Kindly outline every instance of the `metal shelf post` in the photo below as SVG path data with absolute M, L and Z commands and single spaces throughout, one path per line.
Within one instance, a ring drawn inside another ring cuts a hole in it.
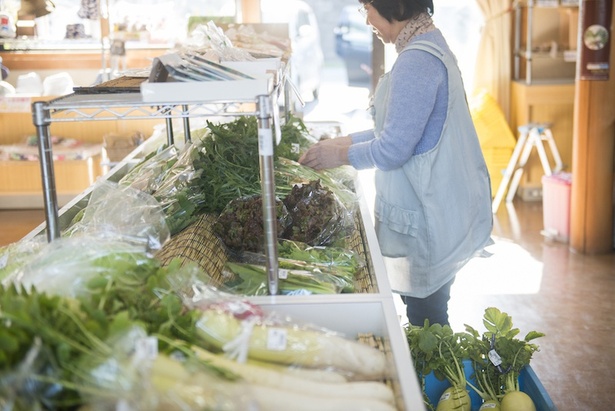
M 277 225 L 277 216 L 275 195 L 274 160 L 273 162 L 274 148 L 274 144 L 272 128 L 272 103 L 270 97 L 262 94 L 257 100 L 258 140 L 259 146 L 261 185 L 263 208 L 263 219 L 265 238 L 265 248 L 267 260 L 268 290 L 270 295 L 278 295 Z
M 36 128 L 37 133 L 39 157 L 41 170 L 45 212 L 47 223 L 46 233 L 49 242 L 60 237 L 60 231 L 58 221 L 58 205 L 53 160 L 51 140 L 49 128 L 50 124 L 50 116 L 49 109 L 46 109 L 43 102 L 34 102 L 32 108 L 33 122 Z

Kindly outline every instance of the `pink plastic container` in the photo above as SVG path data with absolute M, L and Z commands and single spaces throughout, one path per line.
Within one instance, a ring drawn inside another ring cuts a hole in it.
M 570 173 L 559 172 L 550 176 L 542 176 L 543 194 L 543 216 L 544 228 L 543 235 L 551 239 L 568 243 L 570 234 L 570 201 L 572 177 Z

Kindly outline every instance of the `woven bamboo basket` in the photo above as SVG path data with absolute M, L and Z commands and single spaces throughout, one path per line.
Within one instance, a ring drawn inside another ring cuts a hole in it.
M 205 214 L 185 229 L 171 238 L 159 252 L 156 257 L 164 266 L 174 259 L 178 259 L 184 264 L 189 263 L 195 263 L 210 276 L 212 285 L 217 287 L 232 278 L 225 277 L 224 265 L 230 258 L 230 254 L 223 243 L 216 235 L 212 229 L 217 217 L 210 214 Z M 358 254 L 365 263 L 355 275 L 355 289 L 357 293 L 378 293 L 377 285 L 373 271 L 373 266 L 365 235 L 365 227 L 358 211 L 354 218 L 354 229 L 347 239 L 347 247 Z

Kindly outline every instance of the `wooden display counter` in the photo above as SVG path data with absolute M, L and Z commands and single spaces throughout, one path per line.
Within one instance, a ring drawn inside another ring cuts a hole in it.
M 60 70 L 65 71 L 71 69 L 90 69 L 99 70 L 102 66 L 102 57 L 101 50 L 92 49 L 94 50 L 28 50 L 6 51 L 0 52 L 2 58 L 3 64 L 12 71 Z M 145 49 L 127 49 L 126 54 L 126 68 L 145 68 L 150 66 L 152 59 L 164 53 L 168 48 L 149 48 Z
M 39 161 L 0 161 L 0 209 L 43 208 L 42 180 Z M 105 135 L 113 134 L 122 135 L 131 135 L 138 131 L 146 137 L 150 136 L 155 125 L 163 123 L 163 119 L 148 120 L 78 121 L 53 123 L 50 127 L 51 135 L 74 139 L 87 143 L 102 144 Z M 102 152 L 85 159 L 54 161 L 54 169 L 59 201 L 64 204 L 91 185 L 104 171 L 101 166 Z M 36 101 L 46 101 L 53 97 L 28 98 L 19 98 L 16 104 L 7 97 L 0 99 L 0 146 L 19 144 L 24 142 L 27 137 L 36 135 L 30 104 Z

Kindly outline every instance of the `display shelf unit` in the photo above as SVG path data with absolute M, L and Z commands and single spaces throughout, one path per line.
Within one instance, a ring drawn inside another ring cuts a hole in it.
M 578 6 L 532 0 L 515 1 L 514 47 L 514 80 L 518 81 L 522 80 L 528 85 L 538 82 L 573 82 L 575 77 L 578 24 Z
M 531 123 L 551 123 L 551 129 L 566 170 L 570 170 L 572 162 L 572 124 L 574 104 L 579 9 L 578 4 L 558 1 L 522 0 L 514 3 L 514 22 L 512 36 L 514 41 L 513 54 L 514 67 L 511 85 L 511 100 L 510 127 L 517 135 L 519 128 Z M 540 201 L 542 197 L 542 188 L 541 179 L 544 173 L 540 161 L 532 155 L 529 160 L 517 194 L 526 201 Z
M 424 410 L 422 391 L 415 373 L 406 339 L 398 317 L 370 215 L 359 182 L 356 183 L 360 207 L 359 211 L 363 224 L 363 234 L 376 283 L 375 293 L 298 296 L 277 295 L 277 240 L 275 236 L 273 157 L 267 155 L 273 144 L 272 128 L 279 126 L 278 99 L 282 97 L 289 102 L 287 88 L 276 85 L 270 94 L 240 101 L 230 98 L 226 101 L 203 101 L 198 103 L 182 104 L 175 102 L 143 102 L 139 93 L 92 95 L 71 94 L 48 102 L 33 103 L 33 119 L 39 138 L 45 206 L 46 221 L 30 233 L 24 240 L 45 234 L 49 242 L 59 238 L 61 228 L 68 227 L 75 215 L 86 206 L 95 186 L 91 186 L 59 210 L 55 198 L 54 175 L 49 138 L 49 125 L 54 122 L 93 121 L 104 119 L 128 119 L 165 118 L 166 132 L 149 138 L 101 178 L 110 181 L 118 181 L 145 155 L 155 150 L 166 142 L 174 143 L 173 120 L 183 120 L 185 140 L 189 140 L 189 118 L 200 117 L 249 115 L 257 117 L 259 130 L 259 152 L 261 156 L 261 178 L 265 210 L 269 208 L 269 219 L 265 219 L 265 236 L 270 295 L 250 298 L 254 302 L 264 307 L 290 316 L 295 319 L 324 327 L 349 336 L 364 333 L 380 336 L 385 340 L 390 373 L 389 378 L 397 397 L 396 406 L 399 410 Z M 283 76 L 280 84 L 286 84 Z

